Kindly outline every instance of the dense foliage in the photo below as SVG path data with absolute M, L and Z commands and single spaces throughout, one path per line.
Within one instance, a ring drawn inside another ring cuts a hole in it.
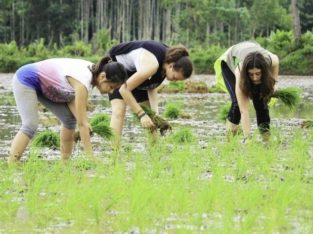
M 49 57 L 60 57 L 64 56 L 81 57 L 96 62 L 113 45 L 122 41 L 141 39 L 151 39 L 163 41 L 169 45 L 183 44 L 190 49 L 197 73 L 212 73 L 214 60 L 229 46 L 243 40 L 258 40 L 261 44 L 277 53 L 282 61 L 281 72 L 287 74 L 312 74 L 312 50 L 313 2 L 302 0 L 298 0 L 298 6 L 300 14 L 302 35 L 301 44 L 295 47 L 292 32 L 292 17 L 290 7 L 290 0 L 143 0 L 82 0 L 78 1 L 70 0 L 1 0 L 0 5 L 0 72 L 12 72 L 21 65 Z
M 18 45 L 27 45 L 38 39 L 43 38 L 48 45 L 55 43 L 62 46 L 80 40 L 89 43 L 97 38 L 99 31 L 104 29 L 108 30 L 108 39 L 120 41 L 133 40 L 147 38 L 164 41 L 168 43 L 183 43 L 189 47 L 197 44 L 220 44 L 226 47 L 236 42 L 258 36 L 267 37 L 275 30 L 290 30 L 292 26 L 292 18 L 290 10 L 290 0 L 163 0 L 86 0 L 82 1 L 66 0 L 1 0 L 0 5 L 0 42 L 16 41 Z M 300 13 L 302 32 L 312 30 L 313 20 L 313 1 L 297 0 Z

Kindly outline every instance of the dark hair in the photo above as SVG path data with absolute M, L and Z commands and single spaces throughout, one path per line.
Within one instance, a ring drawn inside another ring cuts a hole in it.
M 174 63 L 174 65 L 173 67 L 175 71 L 180 71 L 186 79 L 190 77 L 192 73 L 193 69 L 193 66 L 191 61 L 189 57 L 189 54 L 186 48 L 182 46 L 178 46 L 174 47 L 168 48 L 166 53 L 164 62 L 169 64 L 170 63 Z
M 92 83 L 93 86 L 97 85 L 97 78 L 101 72 L 105 72 L 106 73 L 106 77 L 109 82 L 124 84 L 128 77 L 126 70 L 122 64 L 117 62 L 112 61 L 111 57 L 107 56 L 104 56 L 97 64 L 93 64 L 90 70 L 93 74 Z
M 262 74 L 261 76 L 261 80 L 259 97 L 263 99 L 265 103 L 269 101 L 271 95 L 273 94 L 274 90 L 275 80 L 272 73 L 271 67 L 271 63 L 270 59 L 265 58 L 260 52 L 250 52 L 246 57 L 243 62 L 242 68 L 240 72 L 241 79 L 240 80 L 240 87 L 244 94 L 251 98 L 252 98 L 254 89 L 253 87 L 255 86 L 251 80 L 248 73 L 248 70 L 255 68 L 260 69 Z

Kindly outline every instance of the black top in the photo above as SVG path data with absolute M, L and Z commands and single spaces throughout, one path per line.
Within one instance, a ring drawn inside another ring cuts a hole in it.
M 157 71 L 154 75 L 152 75 L 151 79 L 148 79 L 138 86 L 136 89 L 144 90 L 148 90 L 153 89 L 157 87 L 162 83 L 165 78 L 165 74 L 163 72 L 163 65 L 165 58 L 166 51 L 168 47 L 168 46 L 160 42 L 155 41 L 151 40 L 144 40 L 140 41 L 134 41 L 122 43 L 118 45 L 111 48 L 109 52 L 109 54 L 112 59 L 112 60 L 116 61 L 116 56 L 119 55 L 126 54 L 134 50 L 139 48 L 143 48 L 149 51 L 156 56 L 157 60 L 159 64 L 159 67 Z M 128 75 L 129 77 L 136 72 L 127 70 Z

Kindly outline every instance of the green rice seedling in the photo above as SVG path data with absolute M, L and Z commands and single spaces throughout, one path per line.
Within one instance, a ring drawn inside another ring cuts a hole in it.
M 96 125 L 100 122 L 110 123 L 108 122 L 110 122 L 110 118 L 107 114 L 103 113 L 98 113 L 96 114 L 91 118 L 90 123 L 92 127 Z
M 209 89 L 205 81 L 192 81 L 188 80 L 186 81 L 185 82 L 185 89 L 184 91 L 188 93 L 208 93 Z
M 97 125 L 92 126 L 92 132 L 93 132 L 104 138 L 110 139 L 113 135 L 113 133 L 112 128 L 107 124 L 109 123 L 104 122 L 100 122 L 96 124 Z
M 301 89 L 300 89 L 296 87 L 286 87 L 288 88 L 280 89 L 276 90 L 272 96 L 272 98 L 276 98 L 282 101 L 285 105 L 291 109 L 295 108 L 299 103 L 301 98 L 300 97 Z
M 209 93 L 225 93 L 225 91 L 216 85 L 213 85 L 209 87 L 208 90 Z
M 17 167 L 9 167 L 5 164 L 0 164 L 1 194 L 0 207 L 0 221 L 1 233 L 33 233 L 34 231 L 42 233 L 117 233 L 140 232 L 144 233 L 159 232 L 182 233 L 275 233 L 279 232 L 294 233 L 310 233 L 312 229 L 313 193 L 313 185 L 312 173 L 313 163 L 311 155 L 312 149 L 312 130 L 304 131 L 299 130 L 292 133 L 291 140 L 283 143 L 279 141 L 266 147 L 256 141 L 244 146 L 238 141 L 233 141 L 227 144 L 219 139 L 211 138 L 205 149 L 196 142 L 189 144 L 173 142 L 157 145 L 149 153 L 145 151 L 133 151 L 125 157 L 120 157 L 116 164 L 102 164 L 94 166 L 81 157 L 65 164 L 59 161 L 50 162 L 34 158 Z M 272 132 L 274 138 L 278 134 L 283 134 L 280 129 Z M 163 142 L 168 142 L 164 137 Z
M 174 82 L 171 82 L 169 83 L 169 87 L 174 88 L 172 89 L 177 89 L 179 91 L 183 91 L 185 88 L 185 82 L 183 81 L 178 81 Z
M 170 93 L 174 93 L 183 92 L 185 89 L 185 82 L 183 81 L 178 81 L 174 82 L 170 82 L 166 85 L 165 85 L 160 88 L 160 92 Z
M 151 119 L 155 126 L 151 131 L 157 130 L 157 128 L 160 132 L 160 133 L 162 136 L 165 135 L 166 132 L 172 130 L 172 128 L 169 122 L 164 119 L 160 116 L 158 115 L 149 107 L 146 105 L 142 104 L 140 105 L 145 112 Z
M 60 145 L 60 140 L 59 135 L 55 132 L 51 130 L 46 130 L 42 132 L 41 132 L 36 135 L 32 141 L 31 146 L 34 147 L 38 147 L 43 148 L 41 147 L 58 148 Z
M 169 102 L 171 103 L 167 103 L 165 107 L 164 116 L 171 119 L 177 119 L 180 115 L 182 113 L 181 108 L 182 110 L 182 103 L 174 102 Z
M 90 123 L 92 128 L 92 132 L 94 132 L 104 138 L 111 138 L 113 135 L 113 133 L 112 129 L 109 125 L 110 119 L 108 115 L 107 114 L 99 113 L 98 113 L 91 119 Z
M 3 95 L 1 99 L 0 100 L 0 105 L 10 106 L 14 106 L 16 105 L 15 100 L 13 95 L 8 95 L 10 96 L 6 95 Z
M 218 114 L 217 112 L 218 119 L 225 122 L 227 118 L 228 114 L 229 111 L 231 107 L 231 103 L 227 103 L 223 105 L 219 108 Z
M 304 120 L 301 124 L 301 128 L 312 128 L 313 126 L 313 120 Z
M 91 126 L 90 135 L 94 135 L 92 134 L 95 133 L 100 136 L 104 138 L 110 139 L 113 135 L 113 132 L 109 125 L 110 119 L 108 115 L 103 113 L 98 113 L 91 118 L 90 123 Z M 75 141 L 76 142 L 80 140 L 80 137 L 79 132 L 76 132 L 74 137 Z
M 174 134 L 173 133 L 172 139 L 174 142 L 179 144 L 182 143 L 192 143 L 195 139 L 195 137 L 190 128 L 185 127 L 180 129 Z
M 80 157 L 76 158 L 77 159 L 71 161 L 72 166 L 73 166 L 78 169 L 83 170 L 88 170 L 93 169 L 97 166 L 96 165 L 95 161 L 89 160 L 87 159 L 89 158 L 83 157 Z

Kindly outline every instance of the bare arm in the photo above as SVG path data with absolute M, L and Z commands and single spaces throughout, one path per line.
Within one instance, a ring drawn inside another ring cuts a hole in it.
M 272 61 L 272 73 L 276 82 L 278 82 L 279 66 L 279 60 L 278 56 L 272 53 L 269 53 L 270 56 Z
M 121 86 L 119 90 L 121 95 L 126 103 L 131 108 L 133 112 L 138 114 L 138 113 L 142 112 L 142 109 L 132 94 L 131 91 L 137 87 L 150 77 L 157 72 L 159 65 L 153 54 L 147 51 L 145 51 L 141 60 L 140 63 L 141 64 L 140 69 L 129 78 L 126 83 Z M 143 127 L 149 127 L 153 126 L 153 124 L 151 120 L 148 116 L 144 116 L 141 120 Z
M 81 140 L 84 150 L 87 154 L 89 156 L 93 156 L 93 152 L 90 137 L 90 132 L 88 119 L 87 114 L 88 92 L 85 86 L 83 85 L 78 81 L 70 77 L 68 77 L 68 79 L 75 91 L 75 99 L 71 102 L 68 104 L 70 109 L 76 118 L 79 129 Z
M 246 96 L 242 91 L 239 86 L 240 77 L 240 73 L 238 68 L 236 68 L 235 73 L 236 79 L 236 83 L 235 90 L 238 103 L 241 115 L 241 119 L 243 132 L 245 138 L 249 137 L 250 135 L 250 125 L 249 106 L 249 97 Z
M 148 93 L 150 105 L 151 109 L 156 112 L 157 115 L 159 113 L 158 108 L 158 97 L 157 88 L 149 90 L 148 89 Z

